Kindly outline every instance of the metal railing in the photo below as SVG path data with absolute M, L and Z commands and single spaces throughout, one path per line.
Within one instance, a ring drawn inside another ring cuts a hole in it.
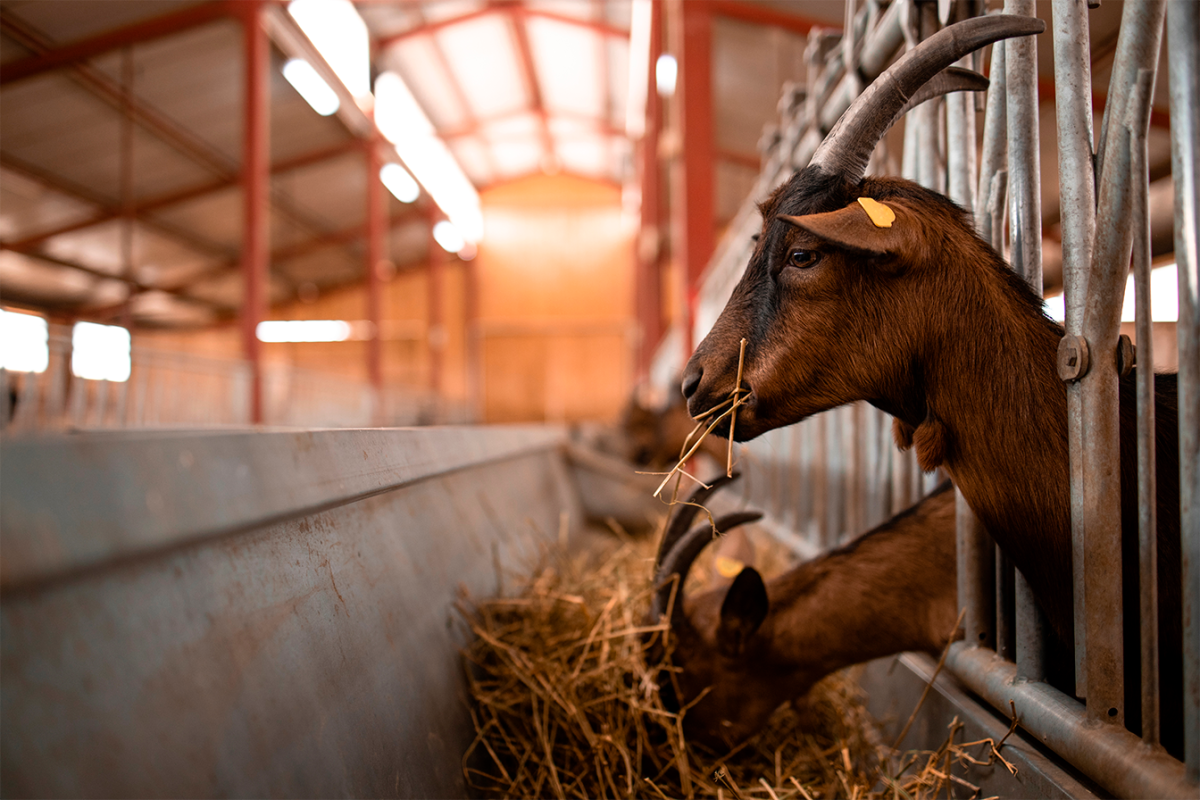
M 1087 0 L 1053 0 L 1053 25 L 1067 333 L 1064 343 L 1090 349 L 1092 367 L 1082 379 L 1068 384 L 1072 537 L 1075 609 L 1075 697 L 1045 683 L 1047 625 L 1028 587 L 959 496 L 958 573 L 960 604 L 966 608 L 964 640 L 952 646 L 946 668 L 1004 714 L 1014 700 L 1024 728 L 1115 796 L 1195 797 L 1200 768 L 1200 281 L 1197 277 L 1197 157 L 1200 147 L 1200 5 L 1186 0 L 1130 0 L 1125 5 L 1098 153 L 1093 157 L 1092 97 Z M 1040 294 L 1042 289 L 1036 40 L 1014 39 L 993 47 L 982 150 L 975 158 L 975 107 L 963 96 L 928 102 L 906 128 L 901 174 L 946 194 L 976 215 L 977 228 Z M 1168 16 L 1173 176 L 1175 180 L 1175 256 L 1179 273 L 1179 403 L 1183 598 L 1184 764 L 1159 746 L 1154 531 L 1153 379 L 1148 291 L 1147 128 L 1164 16 Z M 913 457 L 890 446 L 890 419 L 874 408 L 858 402 L 761 436 L 743 448 L 747 501 L 764 510 L 801 552 L 819 551 L 857 534 L 918 499 L 936 479 L 921 475 Z M 715 322 L 746 265 L 760 222 L 755 204 L 807 162 L 828 129 L 856 95 L 901 49 L 947 23 L 938 8 L 962 15 L 980 10 L 977 3 L 933 4 L 899 0 L 864 4 L 853 19 L 847 42 L 816 30 L 810 35 L 807 87 L 785 87 L 778 130 L 766 137 L 760 178 L 719 245 L 700 289 L 694 341 L 700 341 Z M 1141 739 L 1124 728 L 1121 531 L 1117 374 L 1132 363 L 1133 349 L 1118 338 L 1120 313 L 1131 251 L 1138 290 L 1139 433 L 1143 674 Z M 651 371 L 658 378 L 680 374 L 683 358 L 677 333 L 668 337 Z M 1034 15 L 1033 0 L 1007 0 L 1004 12 Z M 883 143 L 872 160 L 872 172 L 894 160 Z
M 238 426 L 250 424 L 250 368 L 245 361 L 158 350 L 133 343 L 129 379 L 122 382 L 78 378 L 71 371 L 71 328 L 50 324 L 48 342 L 49 364 L 43 373 L 0 371 L 0 430 L 6 435 L 69 429 Z M 470 422 L 466 405 L 446 402 L 425 391 L 389 387 L 378 393 L 365 381 L 283 365 L 268 365 L 264 372 L 266 420 L 269 425 L 315 427 L 393 427 Z

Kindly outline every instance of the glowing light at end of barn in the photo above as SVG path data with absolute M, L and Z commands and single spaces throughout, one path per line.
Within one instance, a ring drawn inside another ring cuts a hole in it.
M 83 379 L 123 382 L 128 380 L 131 372 L 131 337 L 127 328 L 84 322 L 79 322 L 74 327 L 72 338 L 72 353 L 71 370 L 74 375 Z
M 28 314 L 0 311 L 0 368 L 16 372 L 44 372 L 48 366 L 48 327 L 44 318 Z
M 653 13 L 652 0 L 632 0 L 629 54 L 629 82 L 627 96 L 626 121 L 626 134 L 632 139 L 639 139 L 644 135 L 650 61 L 652 17 Z
M 273 320 L 259 322 L 256 329 L 256 335 L 259 341 L 273 343 L 310 342 L 338 342 L 350 340 L 353 331 L 351 323 L 340 320 Z
M 380 179 L 383 184 L 396 199 L 404 203 L 411 203 L 418 199 L 420 192 L 419 186 L 409 173 L 400 164 L 388 163 L 383 166 L 380 171 Z
M 1176 322 L 1178 318 L 1178 274 L 1177 265 L 1169 264 L 1152 270 L 1150 279 L 1151 309 L 1152 322 Z M 1132 274 L 1127 280 L 1121 317 L 1121 322 L 1135 322 L 1135 282 Z M 1044 299 L 1044 307 L 1047 314 L 1053 319 L 1060 322 L 1065 321 L 1065 298 L 1062 294 Z
M 457 253 L 465 247 L 467 243 L 461 233 L 451 222 L 443 220 L 437 223 L 433 229 L 433 236 L 436 242 L 446 251 L 452 253 Z
M 397 153 L 416 179 L 446 215 L 466 241 L 476 244 L 483 236 L 483 222 L 479 196 L 444 142 L 435 135 L 434 128 L 402 79 L 393 72 L 385 72 L 378 76 L 375 85 L 375 122 L 382 135 L 395 146 Z
M 675 92 L 678 74 L 678 64 L 676 58 L 669 54 L 661 54 L 657 60 L 655 70 L 656 85 L 659 95 L 665 97 L 672 96 Z
M 283 75 L 302 98 L 321 116 L 329 116 L 336 112 L 340 105 L 337 94 L 325 82 L 308 62 L 302 59 L 292 59 L 285 64 L 282 70 Z
M 350 0 L 292 0 L 288 6 L 288 12 L 353 96 L 360 101 L 370 99 L 369 34 L 366 25 Z

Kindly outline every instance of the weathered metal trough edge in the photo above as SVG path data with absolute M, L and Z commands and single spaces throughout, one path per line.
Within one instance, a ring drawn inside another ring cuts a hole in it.
M 525 425 L 487 428 L 457 427 L 398 429 L 260 430 L 125 433 L 119 440 L 103 432 L 31 437 L 5 441 L 0 448 L 0 591 L 8 591 L 54 576 L 299 516 L 453 471 L 560 445 L 566 439 L 564 430 L 555 426 Z

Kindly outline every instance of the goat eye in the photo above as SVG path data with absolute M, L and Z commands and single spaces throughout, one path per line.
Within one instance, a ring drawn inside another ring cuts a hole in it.
M 787 266 L 802 269 L 810 268 L 816 263 L 818 255 L 817 252 L 798 249 L 794 249 L 789 252 L 786 264 Z

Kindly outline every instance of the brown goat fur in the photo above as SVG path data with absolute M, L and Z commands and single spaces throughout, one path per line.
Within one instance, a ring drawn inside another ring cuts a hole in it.
M 681 669 L 676 678 L 684 703 L 695 702 L 683 717 L 686 733 L 715 746 L 733 744 L 756 732 L 781 703 L 802 695 L 821 678 L 845 666 L 908 650 L 937 652 L 945 645 L 957 618 L 955 567 L 955 498 L 948 481 L 920 503 L 847 544 L 764 583 L 753 568 L 745 569 L 730 586 L 683 599 L 687 623 L 672 628 L 675 644 L 673 663 Z
M 738 417 L 736 437 L 743 440 L 845 403 L 864 399 L 901 420 L 894 430 L 901 443 L 913 440 L 924 467 L 938 460 L 999 544 L 1024 574 L 1056 633 L 1065 642 L 1073 641 L 1072 571 L 1065 384 L 1057 376 L 1056 352 L 1064 330 L 1044 315 L 1040 299 L 973 230 L 967 214 L 943 196 L 898 178 L 868 178 L 857 182 L 810 167 L 798 173 L 763 205 L 763 230 L 747 269 L 722 314 L 689 363 L 683 383 L 692 414 L 700 414 L 730 394 L 737 370 L 739 339 L 747 339 L 742 383 L 750 394 Z M 1157 375 L 1158 560 L 1164 742 L 1181 723 L 1181 593 L 1177 423 L 1175 375 Z M 1133 375 L 1121 383 L 1121 472 L 1126 641 L 1137 647 L 1136 470 Z M 869 195 L 893 209 L 897 218 L 891 228 L 875 228 L 854 199 Z M 1127 697 L 1136 697 L 1139 660 L 1133 648 L 1125 655 Z M 1126 702 L 1126 720 L 1137 729 L 1137 703 Z

